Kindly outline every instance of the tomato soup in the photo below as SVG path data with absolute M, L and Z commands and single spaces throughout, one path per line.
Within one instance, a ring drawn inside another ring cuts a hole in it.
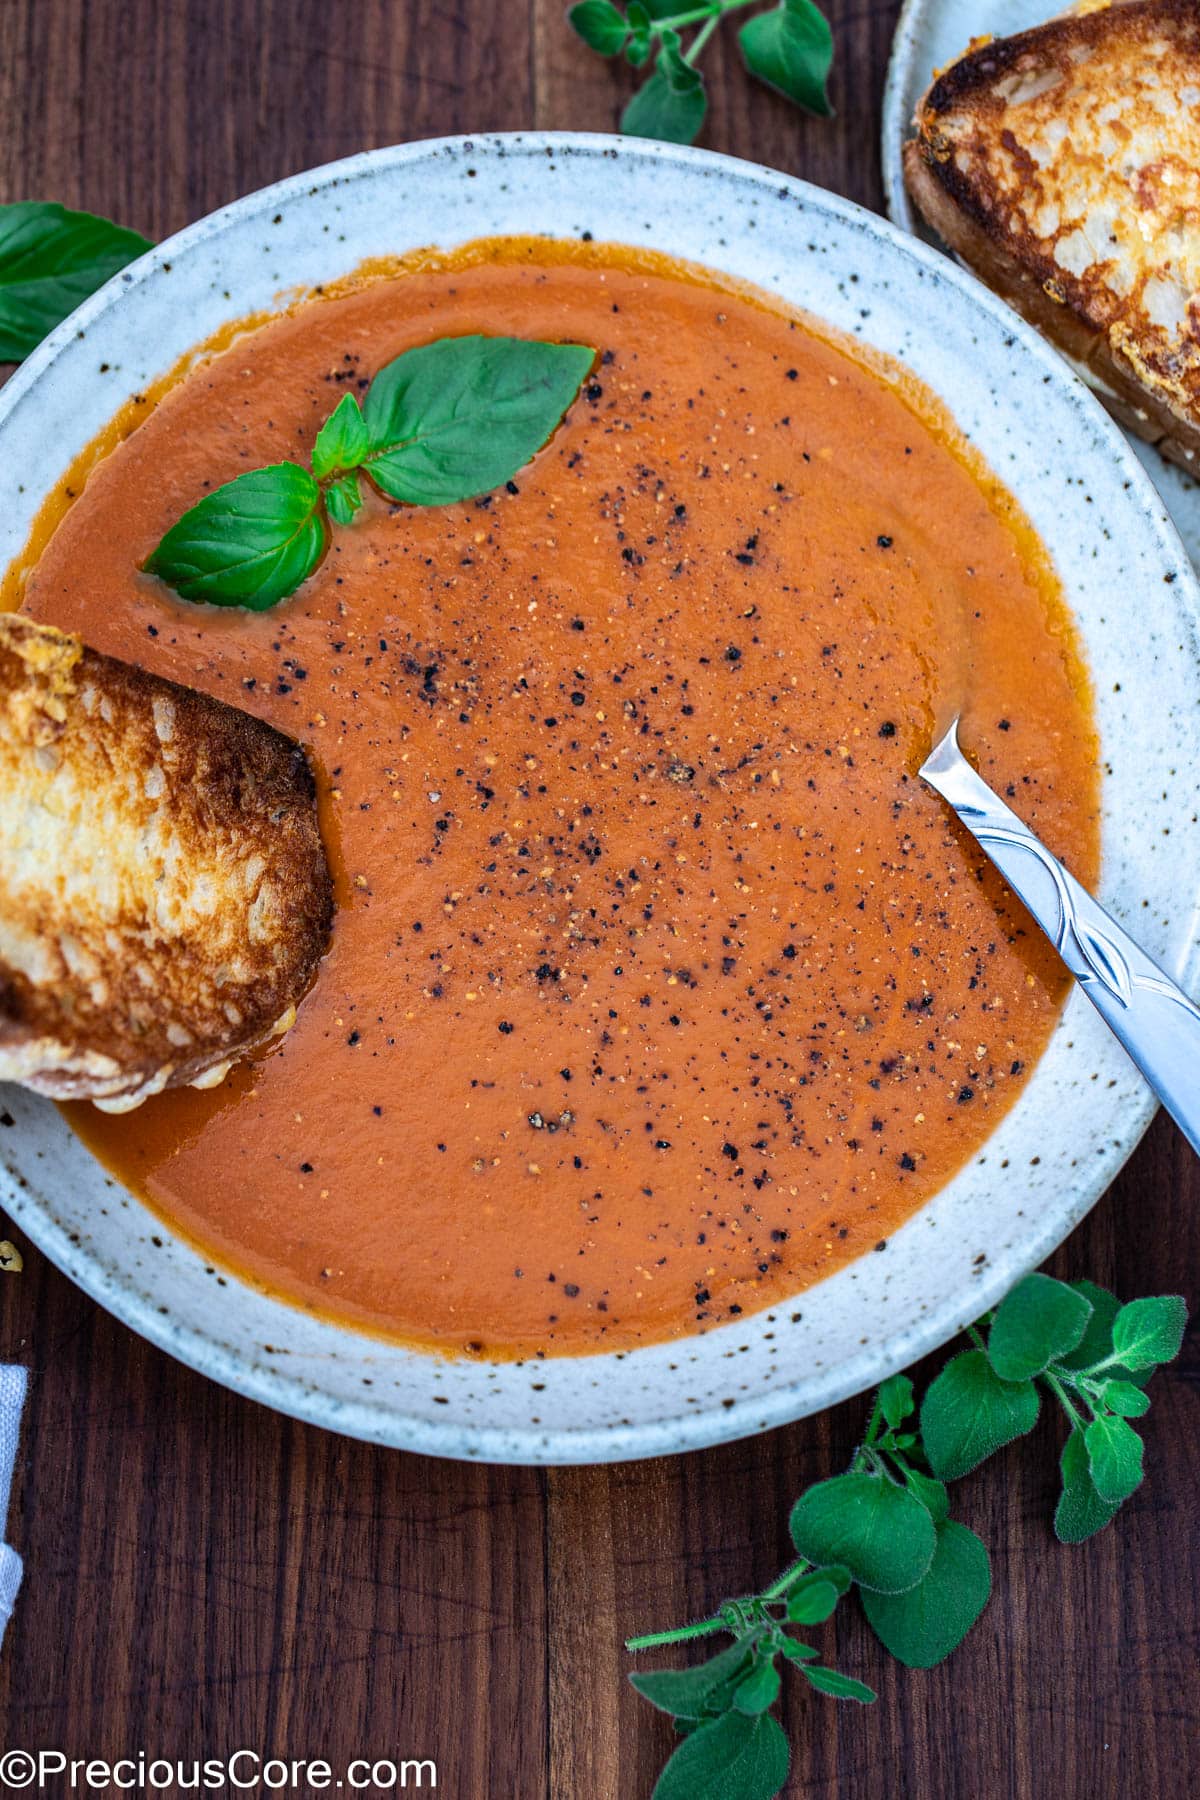
M 237 703 L 305 742 L 319 771 L 339 905 L 329 956 L 289 1035 L 212 1092 L 169 1092 L 124 1118 L 72 1107 L 72 1123 L 109 1167 L 217 1262 L 296 1303 L 361 1327 L 453 1353 L 504 1357 L 624 1348 L 700 1332 L 789 1297 L 851 1259 L 871 1254 L 982 1145 L 1042 1052 L 1065 995 L 1060 965 L 978 851 L 915 771 L 954 709 L 982 770 L 1085 882 L 1098 872 L 1097 770 L 1087 682 L 1056 579 L 1024 519 L 929 396 L 899 370 L 804 317 L 696 271 L 619 248 L 499 241 L 373 271 L 241 331 L 125 413 L 51 501 L 8 598 L 110 653 Z M 596 368 L 549 445 L 502 491 L 449 508 L 404 509 L 373 493 L 296 596 L 263 615 L 185 603 L 138 569 L 166 529 L 208 489 L 251 467 L 307 455 L 332 404 L 409 346 L 474 331 L 595 345 Z

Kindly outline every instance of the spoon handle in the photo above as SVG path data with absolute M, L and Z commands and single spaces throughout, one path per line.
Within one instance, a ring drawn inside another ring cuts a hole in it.
M 957 719 L 920 769 L 921 776 L 947 801 L 1054 944 L 1065 965 L 1127 1051 L 1194 1148 L 1200 1153 L 1200 1009 L 1143 951 L 1049 851 L 969 764 L 957 743 Z

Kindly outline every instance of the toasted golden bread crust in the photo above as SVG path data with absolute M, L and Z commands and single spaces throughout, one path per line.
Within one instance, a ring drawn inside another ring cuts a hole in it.
M 0 614 L 0 1077 L 55 1096 L 130 1105 L 167 1086 L 219 1080 L 229 1063 L 285 1027 L 314 976 L 328 939 L 332 909 L 330 878 L 318 827 L 313 777 L 301 748 L 269 726 L 223 703 L 92 651 L 75 639 L 16 615 Z
M 1009 38 L 978 43 L 936 78 L 916 108 L 916 139 L 905 147 L 905 180 L 917 208 L 964 261 L 1067 353 L 1122 422 L 1190 469 L 1200 466 L 1200 0 L 1121 0 L 1059 18 Z

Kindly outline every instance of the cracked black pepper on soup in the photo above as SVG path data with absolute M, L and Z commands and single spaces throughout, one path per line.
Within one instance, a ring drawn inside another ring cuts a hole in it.
M 91 1146 L 212 1257 L 306 1306 L 408 1340 L 486 1356 L 578 1352 L 680 1337 L 783 1300 L 848 1260 L 872 1252 L 981 1145 L 1043 1048 L 1065 994 L 1056 960 L 915 771 L 943 711 L 962 705 L 965 738 L 986 774 L 1086 882 L 1098 867 L 1097 773 L 1087 685 L 1057 583 L 1031 530 L 926 394 L 895 368 L 774 304 L 668 262 L 621 249 L 499 240 L 370 272 L 241 334 L 114 424 L 79 496 L 43 519 L 25 605 L 112 653 L 238 702 L 309 744 L 323 773 L 325 824 L 341 892 L 332 950 L 291 1034 L 212 1093 L 167 1093 L 124 1119 L 72 1114 Z M 295 597 L 264 615 L 183 606 L 136 570 L 195 495 L 249 468 L 307 453 L 332 401 L 410 345 L 474 331 L 596 344 L 599 362 L 551 443 L 506 489 L 451 507 L 401 510 L 375 494 Z

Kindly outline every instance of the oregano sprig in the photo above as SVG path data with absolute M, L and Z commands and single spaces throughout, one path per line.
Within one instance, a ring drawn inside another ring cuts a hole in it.
M 632 67 L 641 69 L 654 57 L 653 72 L 627 103 L 621 118 L 621 130 L 627 134 L 681 143 L 693 143 L 707 115 L 707 98 L 698 59 L 724 16 L 755 2 L 743 0 L 630 0 L 624 12 L 611 0 L 582 0 L 567 13 L 570 26 L 591 48 L 607 58 L 623 55 Z M 743 23 L 737 40 L 748 71 L 818 117 L 831 113 L 826 86 L 834 52 L 830 27 L 813 0 L 782 0 Z M 682 33 L 695 31 L 685 49 Z
M 662 1771 L 652 1800 L 771 1800 L 786 1782 L 790 1758 L 786 1737 L 769 1710 L 779 1696 L 784 1662 L 822 1694 L 868 1702 L 876 1697 L 867 1685 L 821 1662 L 817 1651 L 791 1630 L 824 1622 L 854 1585 L 868 1621 L 887 1650 L 909 1668 L 932 1668 L 958 1647 L 985 1607 L 992 1587 L 988 1548 L 970 1528 L 951 1517 L 948 1485 L 1037 1423 L 1043 1392 L 1064 1411 L 1069 1428 L 1060 1463 L 1062 1486 L 1053 1524 L 1060 1541 L 1076 1544 L 1105 1526 L 1142 1480 L 1142 1442 L 1129 1421 L 1149 1410 L 1144 1384 L 1155 1367 L 1174 1359 L 1181 1346 L 1187 1311 L 1178 1295 L 1122 1303 L 1087 1280 L 1068 1284 L 1034 1273 L 969 1330 L 972 1347 L 954 1356 L 929 1386 L 918 1410 L 911 1379 L 895 1374 L 878 1390 L 864 1436 L 846 1472 L 810 1487 L 795 1503 L 789 1525 L 798 1558 L 763 1592 L 725 1603 L 715 1615 L 693 1624 L 628 1640 L 632 1652 L 724 1633 L 734 1641 L 698 1667 L 633 1674 L 630 1681 L 644 1698 L 672 1715 L 683 1739 Z
M 293 592 L 322 559 L 332 526 L 349 526 L 362 505 L 362 477 L 389 499 L 418 507 L 447 505 L 485 493 L 511 479 L 550 438 L 592 367 L 596 351 L 586 346 L 476 335 L 441 339 L 401 354 L 375 374 L 361 406 L 356 394 L 347 392 L 319 430 L 311 454 L 311 472 L 290 461 L 247 472 L 206 495 L 169 530 L 143 566 L 186 600 L 266 610 Z

